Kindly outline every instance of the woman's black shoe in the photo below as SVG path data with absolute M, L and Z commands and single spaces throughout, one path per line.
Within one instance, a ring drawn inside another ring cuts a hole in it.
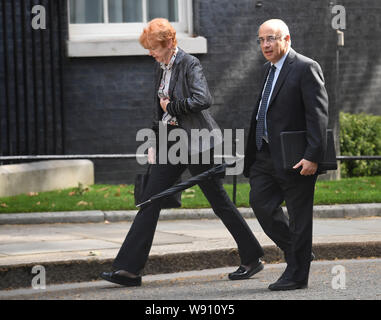
M 141 276 L 132 277 L 127 274 L 130 274 L 126 271 L 122 270 L 116 270 L 118 271 L 106 272 L 102 272 L 100 275 L 101 278 L 110 282 L 125 286 L 141 286 L 141 280 L 142 280 Z
M 247 279 L 251 277 L 255 274 L 261 271 L 264 267 L 261 261 L 262 260 L 259 260 L 255 262 L 246 267 L 241 265 L 235 272 L 229 274 L 228 276 L 230 280 L 240 280 Z

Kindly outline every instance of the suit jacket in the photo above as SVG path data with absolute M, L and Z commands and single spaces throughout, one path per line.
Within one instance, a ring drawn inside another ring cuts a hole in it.
M 307 130 L 307 145 L 304 156 L 307 160 L 319 163 L 323 158 L 326 147 L 326 130 L 328 122 L 328 96 L 324 84 L 324 78 L 320 65 L 311 59 L 300 54 L 291 49 L 284 63 L 276 83 L 270 99 L 267 114 L 267 125 L 270 153 L 276 170 L 284 175 L 285 172 L 282 166 L 282 161 L 280 135 L 281 131 L 292 131 Z M 256 146 L 255 139 L 257 119 L 256 118 L 262 93 L 271 64 L 268 61 L 265 65 L 265 74 L 261 92 L 255 105 L 251 120 L 250 129 L 245 151 L 244 176 L 249 177 L 250 167 L 255 162 Z
M 193 154 L 205 151 L 211 149 L 216 145 L 222 142 L 222 136 L 218 134 L 208 143 L 202 143 L 196 136 L 191 134 L 191 129 L 207 129 L 209 132 L 215 129 L 220 132 L 219 127 L 207 109 L 211 107 L 213 100 L 199 60 L 195 57 L 188 54 L 179 48 L 176 58 L 173 64 L 169 89 L 168 91 L 171 102 L 167 105 L 167 112 L 176 118 L 180 127 L 186 131 L 188 138 L 188 151 Z M 155 88 L 153 129 L 158 137 L 158 127 L 164 113 L 160 105 L 160 100 L 157 95 L 163 70 L 160 68 L 160 64 L 156 62 L 155 77 Z M 191 140 L 192 136 L 196 142 Z M 195 148 L 195 143 L 199 146 Z

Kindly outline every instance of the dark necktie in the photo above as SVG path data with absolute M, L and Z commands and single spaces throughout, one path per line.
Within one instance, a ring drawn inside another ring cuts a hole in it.
M 264 133 L 265 124 L 265 120 L 267 109 L 268 102 L 270 95 L 274 78 L 276 67 L 273 65 L 271 68 L 266 84 L 259 109 L 258 120 L 257 118 L 256 135 L 256 145 L 258 150 L 260 150 L 262 146 L 263 141 L 262 141 Z

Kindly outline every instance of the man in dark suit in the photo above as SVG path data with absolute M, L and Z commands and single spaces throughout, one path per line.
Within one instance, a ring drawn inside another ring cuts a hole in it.
M 250 203 L 260 224 L 267 235 L 283 250 L 287 266 L 285 271 L 277 281 L 269 286 L 269 290 L 293 290 L 307 287 L 310 265 L 312 258 L 312 218 L 315 183 L 319 172 L 318 164 L 322 160 L 326 147 L 326 131 L 328 120 L 328 99 L 321 68 L 318 63 L 294 51 L 291 47 L 291 39 L 287 25 L 281 20 L 273 19 L 265 22 L 259 28 L 258 39 L 263 55 L 268 61 L 265 65 L 265 73 L 262 88 L 253 112 L 245 155 L 244 175 L 250 178 Z M 282 164 L 280 133 L 284 131 L 301 131 L 306 130 L 307 144 L 303 158 L 295 166 L 292 172 L 284 170 Z M 284 213 L 281 207 L 284 200 L 286 203 L 289 218 Z

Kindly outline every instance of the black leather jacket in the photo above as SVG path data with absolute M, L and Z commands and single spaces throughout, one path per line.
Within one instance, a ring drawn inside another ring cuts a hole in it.
M 169 89 L 170 102 L 167 107 L 167 112 L 173 116 L 176 116 L 179 126 L 185 130 L 188 136 L 188 151 L 192 154 L 196 152 L 202 152 L 212 148 L 216 145 L 222 142 L 222 136 L 217 134 L 218 137 L 210 143 L 210 146 L 200 143 L 197 150 L 192 148 L 191 137 L 191 129 L 206 129 L 210 131 L 217 129 L 214 131 L 220 133 L 219 127 L 207 109 L 212 105 L 213 99 L 211 95 L 199 60 L 195 57 L 188 54 L 179 48 L 176 58 L 173 65 Z M 155 97 L 154 110 L 153 129 L 158 135 L 158 126 L 162 118 L 163 113 L 157 93 L 162 75 L 162 70 L 159 63 L 156 63 L 155 78 Z

